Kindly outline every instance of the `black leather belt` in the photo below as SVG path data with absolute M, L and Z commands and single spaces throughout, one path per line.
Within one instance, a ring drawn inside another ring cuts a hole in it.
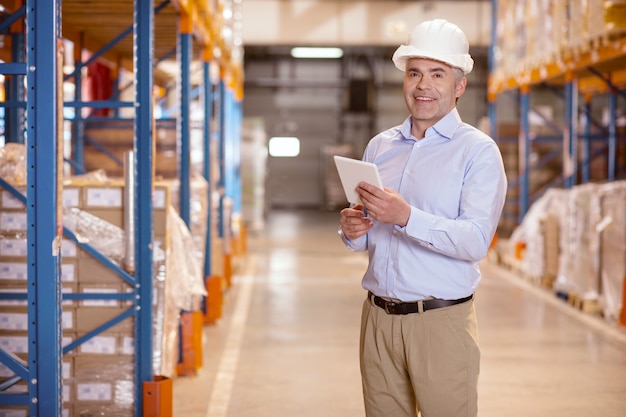
M 419 302 L 397 302 L 386 300 L 369 292 L 369 298 L 379 307 L 385 310 L 386 314 L 403 315 L 419 312 Z M 432 299 L 421 301 L 423 307 L 423 311 L 431 310 L 455 305 L 467 302 L 473 298 L 473 294 L 464 298 L 454 300 Z

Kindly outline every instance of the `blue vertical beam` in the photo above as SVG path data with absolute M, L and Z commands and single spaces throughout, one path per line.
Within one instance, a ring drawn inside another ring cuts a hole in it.
M 57 141 L 63 139 L 58 136 L 59 119 L 57 42 L 60 38 L 57 15 L 57 1 L 45 1 L 27 0 L 27 110 L 27 214 L 28 228 L 27 233 L 28 255 L 28 327 L 29 411 L 30 416 L 61 415 L 62 402 L 61 345 L 61 330 L 60 248 L 62 225 L 57 211 L 60 204 L 58 185 L 58 158 L 62 157 L 58 152 Z
M 236 159 L 235 155 L 236 151 L 235 127 L 235 106 L 234 93 L 231 88 L 225 88 L 224 103 L 225 114 L 224 137 L 225 144 L 224 149 L 224 182 L 225 196 L 229 197 L 230 205 L 230 210 L 228 214 L 231 216 L 235 213 L 236 195 L 236 183 L 235 179 L 236 167 Z M 232 237 L 231 221 L 232 217 L 224 218 L 224 236 Z M 230 252 L 230 246 L 226 249 Z
M 24 144 L 25 114 L 24 108 L 18 107 L 7 107 L 5 110 L 5 123 L 6 135 L 5 133 L 6 142 L 11 142 Z M 15 74 L 10 76 L 7 80 L 9 89 L 7 89 L 9 101 L 24 101 L 26 95 L 24 83 L 24 75 Z M 24 33 L 11 33 L 12 43 L 11 49 L 13 62 L 26 62 L 25 51 L 25 38 Z
M 564 188 L 570 188 L 576 183 L 577 165 L 577 139 L 576 130 L 577 90 L 577 83 L 572 73 L 566 73 L 565 96 L 565 111 L 564 120 L 565 128 L 563 132 L 563 174 Z
M 204 277 L 210 277 L 212 274 L 212 226 L 212 189 L 213 185 L 211 179 L 211 153 L 212 133 L 211 129 L 212 111 L 212 103 L 213 99 L 212 92 L 212 85 L 210 73 L 210 61 L 206 58 L 203 62 L 203 102 L 204 110 L 203 133 L 203 174 L 208 184 L 207 197 L 207 226 L 205 242 L 204 273 Z M 209 52 L 204 51 L 207 55 L 210 54 L 210 49 L 206 48 Z
M 530 145 L 531 147 L 529 132 L 529 111 L 530 109 L 529 86 L 526 85 L 521 87 L 520 92 L 520 129 L 518 141 L 519 157 L 519 172 L 520 178 L 519 189 L 519 215 L 518 222 L 521 223 L 528 209 L 529 195 L 529 163 Z
M 234 152 L 233 129 L 233 99 L 232 90 L 226 86 L 224 96 L 225 121 L 224 128 L 224 179 L 225 195 L 232 199 L 234 195 L 233 190 L 233 156 Z
M 142 384 L 152 380 L 152 279 L 153 275 L 151 246 L 153 230 L 152 210 L 153 122 L 152 92 L 153 80 L 154 9 L 152 0 L 134 0 L 134 32 L 133 37 L 134 49 L 135 115 L 135 134 L 134 143 L 136 183 L 135 188 L 135 217 L 136 221 L 135 240 L 135 268 L 137 282 L 136 295 L 138 299 L 136 307 L 135 334 L 136 380 L 135 389 L 135 416 L 143 415 Z
M 218 127 L 219 125 L 218 138 L 219 177 L 217 183 L 220 194 L 218 220 L 218 234 L 221 239 L 225 236 L 224 201 L 226 184 L 226 168 L 225 164 L 226 150 L 226 110 L 227 106 L 226 89 L 224 77 L 224 71 L 220 69 L 220 77 L 218 85 L 219 103 L 219 110 Z
M 586 183 L 590 181 L 590 174 L 591 154 L 590 150 L 591 132 L 591 95 L 585 95 L 585 104 L 584 102 L 585 110 L 583 116 L 583 118 L 582 154 L 582 158 L 581 177 L 582 183 Z
M 242 120 L 242 108 L 241 101 L 234 96 L 233 105 L 233 118 L 232 122 L 233 138 L 233 156 L 232 154 L 233 162 L 233 171 L 234 193 L 233 197 L 234 201 L 234 212 L 240 215 L 242 212 L 242 193 L 241 170 L 241 154 L 242 134 L 241 130 Z
M 617 98 L 616 89 L 611 86 L 608 96 L 609 102 L 609 124 L 608 147 L 608 166 L 607 179 L 614 182 L 616 173 L 616 162 L 617 140 Z
M 74 121 L 72 125 L 72 154 L 75 164 L 84 172 L 85 168 L 84 161 L 84 128 L 82 111 L 82 107 L 76 107 L 74 110 Z M 74 83 L 75 89 L 74 102 L 82 102 L 83 98 L 82 83 L 82 71 L 80 70 L 74 72 Z M 75 67 L 79 67 L 82 68 L 82 54 L 84 42 L 84 33 L 80 33 L 79 42 L 75 45 L 74 58 Z
M 488 53 L 488 73 L 490 77 L 495 68 L 495 50 L 497 43 L 497 26 L 498 6 L 499 0 L 492 0 L 491 5 L 491 44 Z M 498 143 L 496 121 L 497 116 L 496 109 L 496 103 L 497 97 L 495 94 L 488 91 L 488 108 L 489 130 L 489 135 L 497 141 Z
M 178 40 L 179 58 L 181 73 L 179 78 L 180 82 L 180 108 L 179 123 L 181 146 L 179 157 L 180 203 L 180 216 L 189 228 L 190 226 L 190 202 L 191 198 L 190 185 L 190 124 L 191 78 L 190 73 L 192 32 L 193 30 L 191 16 L 181 15 L 179 19 L 179 32 Z

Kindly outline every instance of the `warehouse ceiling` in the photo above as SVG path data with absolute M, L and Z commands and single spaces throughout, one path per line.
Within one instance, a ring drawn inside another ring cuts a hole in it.
M 365 46 L 398 45 L 406 40 L 411 29 L 420 21 L 438 18 L 443 18 L 454 22 L 464 30 L 472 46 L 486 46 L 490 44 L 491 36 L 491 0 L 469 1 L 400 1 L 366 0 L 242 0 L 243 24 L 243 45 L 331 45 L 335 46 L 354 45 Z
M 273 51 L 282 51 L 271 46 L 327 45 L 357 48 L 370 47 L 378 48 L 396 46 L 405 41 L 411 28 L 420 21 L 435 18 L 445 18 L 456 23 L 464 29 L 472 46 L 487 46 L 490 42 L 491 20 L 491 0 L 423 1 L 347 0 L 241 0 L 241 38 L 247 50 L 263 51 L 264 59 L 272 56 Z M 62 36 L 92 52 L 108 47 L 102 57 L 114 66 L 118 64 L 132 71 L 133 59 L 133 0 L 58 0 L 61 6 Z M 155 82 L 161 86 L 175 82 L 179 66 L 176 60 L 176 53 L 178 26 L 178 5 L 181 0 L 154 0 L 155 11 L 154 26 L 154 60 L 161 63 L 155 67 Z M 0 4 L 10 11 L 18 10 L 22 0 L 0 0 Z M 194 41 L 194 58 L 199 59 L 201 46 Z M 205 0 L 213 7 L 217 0 Z M 232 4 L 233 0 L 222 0 L 222 4 Z M 247 58 L 253 59 L 256 53 Z

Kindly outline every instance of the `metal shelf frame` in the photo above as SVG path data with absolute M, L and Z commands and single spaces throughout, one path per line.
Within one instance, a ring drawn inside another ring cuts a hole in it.
M 536 167 L 530 167 L 530 156 L 533 144 L 537 139 L 530 136 L 529 115 L 533 112 L 537 114 L 530 105 L 530 96 L 535 86 L 547 86 L 562 97 L 564 105 L 563 123 L 557 139 L 561 141 L 562 174 L 547 185 L 571 188 L 579 182 L 585 183 L 591 180 L 590 166 L 592 159 L 600 155 L 591 153 L 591 141 L 602 141 L 606 147 L 607 169 L 606 180 L 612 181 L 624 176 L 625 168 L 617 164 L 617 145 L 620 138 L 617 132 L 617 96 L 626 94 L 597 68 L 606 64 L 605 71 L 620 71 L 615 63 L 626 59 L 624 52 L 626 44 L 625 38 L 600 47 L 600 50 L 582 54 L 564 63 L 552 63 L 533 68 L 504 80 L 497 81 L 490 79 L 488 97 L 488 113 L 491 135 L 498 143 L 506 139 L 497 137 L 497 118 L 496 101 L 499 96 L 512 91 L 518 91 L 519 118 L 518 151 L 518 177 L 509 183 L 509 187 L 519 187 L 519 198 L 514 202 L 508 201 L 508 206 L 515 204 L 517 208 L 517 220 L 520 224 L 531 203 L 545 191 L 545 186 L 532 196 L 529 187 L 530 171 Z M 591 117 L 591 97 L 597 93 L 606 94 L 609 111 L 609 121 L 607 129 Z M 493 74 L 494 66 L 494 54 L 499 0 L 492 0 L 492 45 L 489 55 L 489 71 Z M 600 129 L 600 134 L 592 134 L 592 125 Z M 579 133 L 578 129 L 579 116 L 583 121 L 583 127 Z M 622 78 L 621 71 L 615 78 Z
M 44 415 L 44 411 L 61 415 L 61 295 L 60 276 L 61 226 L 57 204 L 59 194 L 58 169 L 59 148 L 53 132 L 58 132 L 58 98 L 60 93 L 58 87 L 58 59 L 60 32 L 57 2 L 38 2 L 34 0 L 27 0 L 25 7 L 26 31 L 26 58 L 24 66 L 27 86 L 26 107 L 27 163 L 27 251 L 28 277 L 27 281 L 28 347 L 28 362 L 24 363 L 11 353 L 0 349 L 0 360 L 14 372 L 15 376 L 0 387 L 3 391 L 21 380 L 27 382 L 28 394 L 10 394 L 3 392 L 0 397 L 0 404 L 29 406 L 31 416 Z
M 59 90 L 60 68 L 60 1 L 42 2 L 28 0 L 26 5 L 27 49 L 26 63 L 0 64 L 0 72 L 7 73 L 26 75 L 28 91 L 25 104 L 27 127 L 27 192 L 25 197 L 2 179 L 0 185 L 25 204 L 29 228 L 27 232 L 28 268 L 27 292 L 23 294 L 3 294 L 2 299 L 26 299 L 28 307 L 28 362 L 24 363 L 10 352 L 0 349 L 0 361 L 16 374 L 0 387 L 1 392 L 23 379 L 28 385 L 28 394 L 14 394 L 0 393 L 0 404 L 28 406 L 30 416 L 49 415 L 61 415 L 62 405 L 61 363 L 63 354 L 74 349 L 87 340 L 131 316 L 135 317 L 135 415 L 142 416 L 141 384 L 152 380 L 152 216 L 144 213 L 152 213 L 152 92 L 153 82 L 152 53 L 154 8 L 151 0 L 134 0 L 134 11 L 133 39 L 135 55 L 135 98 L 136 108 L 135 144 L 135 170 L 137 177 L 134 195 L 136 211 L 135 248 L 135 277 L 131 276 L 88 245 L 78 242 L 73 233 L 62 227 L 61 194 L 59 163 L 62 153 L 57 140 L 59 129 L 61 109 L 56 105 L 63 93 Z M 133 294 L 61 294 L 60 275 L 62 235 L 67 236 L 105 265 L 113 269 L 136 290 Z M 133 301 L 134 305 L 116 317 L 62 348 L 61 300 L 81 300 L 85 299 L 112 299 Z

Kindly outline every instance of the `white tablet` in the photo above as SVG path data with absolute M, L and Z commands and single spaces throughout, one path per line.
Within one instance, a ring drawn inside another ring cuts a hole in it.
M 383 190 L 383 185 L 376 165 L 372 163 L 335 155 L 334 159 L 340 178 L 342 185 L 348 201 L 353 204 L 362 204 L 359 195 L 355 190 L 360 182 L 366 182 L 376 186 Z

